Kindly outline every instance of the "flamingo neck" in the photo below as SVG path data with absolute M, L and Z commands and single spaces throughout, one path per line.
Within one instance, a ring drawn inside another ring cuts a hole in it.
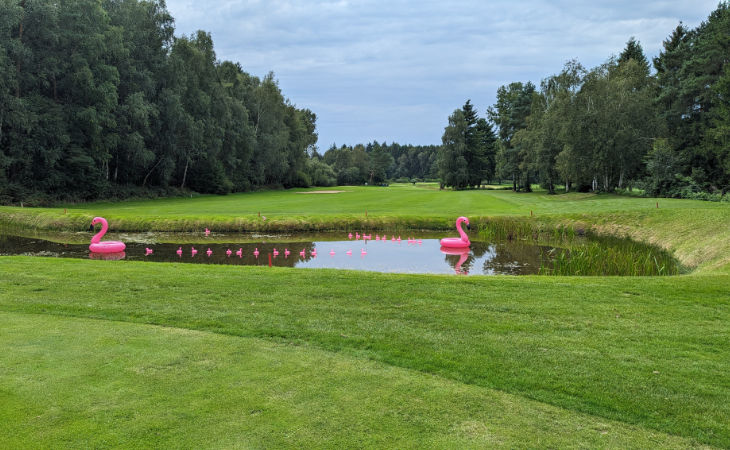
M 456 227 L 462 241 L 469 242 L 469 240 L 467 234 L 463 231 L 462 226 L 463 221 L 464 223 L 464 218 L 459 218 L 456 223 Z
M 108 230 L 108 224 L 106 220 L 102 218 L 100 221 L 102 225 L 102 226 L 101 230 L 92 237 L 91 243 L 99 243 L 101 239 L 105 234 Z

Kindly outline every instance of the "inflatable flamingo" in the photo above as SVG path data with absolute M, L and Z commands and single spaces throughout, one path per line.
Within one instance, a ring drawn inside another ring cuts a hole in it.
M 145 248 L 145 256 L 147 256 L 153 253 L 153 250 L 150 248 Z
M 303 250 L 299 252 L 300 255 L 303 259 L 306 255 L 306 253 L 305 249 L 301 249 Z
M 212 254 L 212 251 L 209 247 L 206 252 L 206 253 L 209 258 Z
M 182 247 L 179 247 L 177 251 L 176 250 L 177 255 L 181 257 L 182 255 Z
M 99 217 L 95 217 L 92 221 L 92 226 L 101 223 L 102 225 L 102 229 L 92 237 L 89 248 L 90 252 L 101 253 L 115 253 L 125 251 L 126 246 L 123 242 L 117 241 L 99 241 L 104 236 L 108 229 L 108 224 L 105 218 Z
M 198 252 L 198 250 L 193 247 L 191 249 L 191 256 L 195 256 Z
M 285 248 L 284 255 L 285 253 L 285 258 L 289 256 L 291 252 L 287 249 L 289 248 Z
M 232 252 L 229 247 L 226 251 L 226 255 L 229 257 L 231 256 Z
M 462 222 L 465 222 L 468 230 L 470 228 L 469 223 L 469 219 L 462 216 L 457 218 L 456 223 L 456 228 L 459 233 L 460 237 L 458 238 L 447 238 L 441 239 L 440 243 L 442 247 L 453 248 L 465 248 L 470 246 L 470 242 L 466 233 L 463 231 L 461 226 Z

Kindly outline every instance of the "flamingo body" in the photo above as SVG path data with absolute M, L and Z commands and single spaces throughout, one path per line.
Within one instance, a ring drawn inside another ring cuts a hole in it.
M 126 245 L 120 241 L 101 241 L 101 239 L 108 230 L 108 224 L 105 218 L 99 217 L 95 217 L 92 221 L 92 226 L 101 223 L 102 225 L 102 229 L 92 237 L 89 247 L 89 251 L 97 253 L 115 253 L 125 251 Z
M 470 246 L 470 242 L 467 236 L 460 225 L 465 222 L 469 227 L 469 222 L 468 218 L 462 216 L 456 219 L 456 228 L 459 233 L 460 237 L 458 238 L 447 238 L 441 239 L 440 243 L 442 247 L 453 248 L 465 248 Z

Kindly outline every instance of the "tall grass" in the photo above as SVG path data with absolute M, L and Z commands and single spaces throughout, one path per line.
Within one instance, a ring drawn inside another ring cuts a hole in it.
M 680 274 L 681 269 L 679 264 L 670 253 L 655 246 L 634 241 L 628 238 L 599 236 L 587 230 L 584 225 L 551 224 L 529 219 L 510 217 L 482 218 L 478 223 L 480 239 L 488 240 L 527 241 L 554 246 L 551 250 L 544 252 L 541 257 L 540 274 L 547 275 L 581 275 L 588 276 L 603 275 L 636 276 L 674 275 Z
M 591 241 L 569 248 L 554 248 L 542 255 L 539 273 L 545 275 L 589 275 L 642 276 L 675 275 L 680 274 L 680 265 L 667 252 L 655 247 L 625 239 L 609 238 L 602 238 L 597 241 Z

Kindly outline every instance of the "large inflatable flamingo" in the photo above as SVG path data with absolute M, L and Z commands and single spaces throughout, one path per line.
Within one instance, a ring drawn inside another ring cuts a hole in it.
M 101 223 L 102 225 L 102 229 L 92 237 L 89 248 L 91 252 L 98 253 L 115 253 L 125 251 L 126 246 L 123 242 L 117 241 L 100 241 L 107 231 L 108 229 L 108 224 L 105 218 L 99 217 L 95 217 L 92 221 L 92 226 Z
M 462 223 L 466 223 L 467 229 L 470 229 L 469 223 L 469 219 L 462 216 L 457 218 L 456 223 L 456 228 L 459 233 L 460 237 L 458 238 L 445 238 L 440 241 L 441 246 L 449 248 L 465 248 L 470 246 L 470 242 L 466 234 L 463 230 L 461 226 Z

